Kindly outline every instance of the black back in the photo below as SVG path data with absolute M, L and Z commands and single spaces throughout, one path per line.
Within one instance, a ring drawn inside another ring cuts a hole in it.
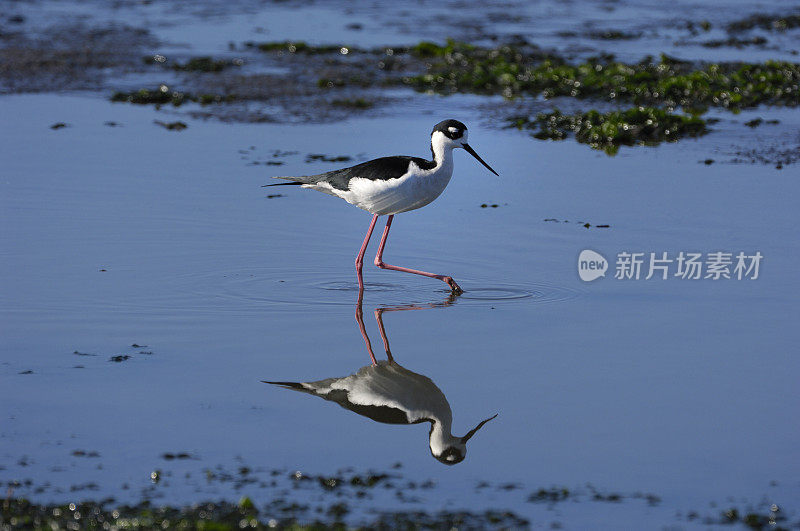
M 436 165 L 435 160 L 427 160 L 419 157 L 405 156 L 390 156 L 375 159 L 350 167 L 304 178 L 303 183 L 310 183 L 327 182 L 334 188 L 340 190 L 348 190 L 350 180 L 357 177 L 372 180 L 389 180 L 399 178 L 407 173 L 411 162 L 415 163 L 418 167 L 424 170 L 433 169 Z M 433 127 L 432 134 L 438 131 L 453 140 L 461 138 L 467 129 L 466 125 L 457 120 L 449 119 L 440 122 Z
M 348 190 L 350 180 L 355 177 L 373 180 L 389 180 L 401 177 L 408 172 L 411 161 L 422 169 L 431 169 L 435 167 L 435 162 L 418 157 L 406 156 L 391 156 L 371 160 L 351 167 L 336 170 L 315 176 L 315 182 L 325 181 L 338 190 Z

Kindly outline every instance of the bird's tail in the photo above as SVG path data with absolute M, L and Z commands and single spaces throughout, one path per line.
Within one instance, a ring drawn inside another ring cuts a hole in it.
M 294 382 L 290 382 L 270 381 L 262 380 L 262 383 L 264 383 L 281 386 L 287 388 L 289 388 L 304 391 L 309 391 L 302 383 Z
M 317 390 L 307 384 L 296 382 L 292 382 L 270 381 L 262 380 L 262 383 L 265 383 L 279 386 L 284 388 L 301 392 L 313 395 L 318 395 Z
M 297 185 L 310 184 L 316 182 L 315 176 L 274 176 L 273 179 L 281 179 L 290 182 L 281 182 L 279 183 L 262 185 L 262 187 L 278 186 L 287 185 Z
M 262 187 L 282 186 L 289 185 L 299 185 L 297 186 L 304 184 L 303 182 L 296 181 L 294 182 L 285 182 L 270 184 L 262 185 Z
M 272 382 L 265 380 L 261 380 L 261 383 L 266 383 L 274 385 L 279 385 L 285 389 L 293 389 L 296 391 L 301 391 L 305 393 L 309 393 L 314 394 L 314 390 L 307 385 L 299 382 Z

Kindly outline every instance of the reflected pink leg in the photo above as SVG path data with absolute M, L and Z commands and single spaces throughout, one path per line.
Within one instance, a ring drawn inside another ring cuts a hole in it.
M 362 302 L 363 298 L 363 289 L 360 289 L 357 303 L 355 316 L 361 333 L 364 340 L 373 365 L 377 365 L 377 361 L 371 346 L 371 343 L 367 334 L 364 323 L 363 318 Z
M 377 214 L 373 216 L 373 217 L 362 245 L 356 259 L 355 263 L 357 274 L 359 290 L 363 290 L 363 281 L 362 276 L 363 260 L 369 241 L 378 218 Z
M 387 219 L 386 226 L 382 236 L 378 252 L 373 263 L 379 268 L 411 273 L 441 280 L 449 285 L 453 293 L 458 294 L 464 293 L 463 291 L 454 280 L 452 277 L 430 273 L 422 271 L 386 264 L 382 260 L 382 256 L 386 242 L 393 218 L 393 215 L 389 215 Z
M 375 309 L 374 314 L 379 327 L 379 331 L 382 339 L 387 357 L 390 362 L 394 362 L 390 349 L 382 318 L 383 313 L 387 309 Z

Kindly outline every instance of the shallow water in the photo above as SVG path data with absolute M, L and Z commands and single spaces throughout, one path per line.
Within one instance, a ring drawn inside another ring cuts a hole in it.
M 672 506 L 686 511 L 727 496 L 787 503 L 796 496 L 798 430 L 789 413 L 796 409 L 798 362 L 793 354 L 796 293 L 792 189 L 798 186 L 793 174 L 759 166 L 707 166 L 668 154 L 679 146 L 631 150 L 611 159 L 576 144 L 536 144 L 521 134 L 473 128 L 471 141 L 502 175 L 498 180 L 458 153 L 455 182 L 432 208 L 398 217 L 385 256 L 395 262 L 453 274 L 467 292 L 446 307 L 385 315 L 393 356 L 406 367 L 429 377 L 444 391 L 454 411 L 456 434 L 497 411 L 501 415 L 474 437 L 464 464 L 446 470 L 428 454 L 425 428 L 378 425 L 333 406 L 266 387 L 261 379 L 305 381 L 349 374 L 370 361 L 353 317 L 357 292 L 351 263 L 369 216 L 324 195 L 293 189 L 267 200 L 260 186 L 270 174 L 241 160 L 237 151 L 254 143 L 267 149 L 315 151 L 324 140 L 330 153 L 362 151 L 372 156 L 409 148 L 377 119 L 325 125 L 260 126 L 194 121 L 180 134 L 153 127 L 157 111 L 107 103 L 91 97 L 7 96 L 0 103 L 11 127 L 4 129 L 3 236 L 3 401 L 7 406 L 2 439 L 4 475 L 45 476 L 56 485 L 96 476 L 106 490 L 147 477 L 162 452 L 189 451 L 211 465 L 239 457 L 265 466 L 326 472 L 344 466 L 383 469 L 399 461 L 410 476 L 436 479 L 456 503 L 470 500 L 479 479 L 537 486 L 594 484 L 610 490 L 655 492 Z M 585 247 L 611 255 L 621 250 L 759 250 L 766 258 L 757 281 L 620 281 L 610 277 L 585 285 L 576 276 L 576 256 Z M 444 303 L 449 297 L 439 282 L 368 267 L 364 308 L 377 355 L 381 349 L 370 310 L 392 305 Z M 430 116 L 392 119 L 392 127 L 424 140 Z M 92 470 L 69 453 L 78 448 L 99 451 L 104 470 Z M 541 221 L 551 217 L 611 224 L 608 230 Z M 455 98 L 442 101 L 441 115 L 462 115 Z M 279 169 L 298 174 L 309 167 L 299 158 Z M 70 123 L 72 127 L 50 132 L 49 116 Z M 121 364 L 107 361 L 120 353 L 134 356 Z M 33 462 L 25 468 L 14 465 L 23 455 Z M 479 208 L 487 200 L 503 205 L 494 209 Z M 102 125 L 108 119 L 124 124 L 113 129 Z M 65 472 L 46 473 L 57 463 Z
M 261 467 L 329 474 L 343 467 L 384 470 L 400 462 L 406 478 L 439 485 L 415 504 L 426 508 L 506 506 L 540 523 L 558 520 L 570 527 L 607 522 L 695 525 L 675 515 L 692 511 L 715 513 L 730 505 L 791 508 L 800 496 L 797 342 L 797 167 L 699 163 L 711 154 L 725 154 L 750 139 L 741 133 L 741 121 L 780 116 L 775 135 L 789 135 L 800 127 L 798 111 L 760 109 L 723 117 L 714 135 L 653 148 L 624 148 L 613 158 L 573 142 L 539 142 L 515 130 L 498 130 L 477 109 L 483 98 L 415 96 L 379 115 L 325 124 L 245 124 L 193 119 L 187 113 L 110 103 L 100 94 L 43 94 L 0 97 L 0 279 L 1 376 L 0 479 L 33 478 L 51 484 L 40 496 L 61 501 L 71 485 L 95 480 L 104 496 L 136 497 L 156 468 L 175 470 L 166 500 L 189 501 L 231 490 L 178 479 L 183 471 L 242 462 Z M 425 154 L 430 125 L 449 116 L 469 124 L 471 145 L 502 175 L 498 179 L 461 152 L 456 153 L 456 175 L 444 195 L 427 208 L 396 217 L 385 255 L 388 262 L 452 275 L 467 292 L 454 300 L 438 281 L 365 266 L 364 322 L 376 356 L 384 357 L 373 309 L 418 306 L 424 309 L 383 313 L 392 355 L 402 366 L 432 379 L 448 398 L 458 436 L 496 412 L 500 415 L 470 440 L 465 462 L 446 468 L 429 456 L 426 427 L 382 425 L 313 398 L 266 386 L 260 380 L 307 381 L 350 375 L 370 361 L 354 315 L 358 293 L 352 263 L 370 216 L 332 197 L 304 190 L 260 187 L 271 175 L 317 173 L 337 165 L 304 161 L 308 152 L 368 158 L 389 154 Z M 616 280 L 613 275 L 585 284 L 577 275 L 577 256 L 588 248 L 613 261 L 618 252 L 761 252 L 764 258 L 758 280 Z M 574 503 L 555 510 L 523 501 L 530 490 L 561 484 L 573 489 L 588 484 L 610 492 L 658 494 L 661 505 Z M 276 150 L 298 152 L 276 168 L 250 165 Z M 481 481 L 521 486 L 511 495 L 476 488 Z M 160 454 L 186 451 L 200 460 L 165 465 Z M 174 133 L 152 123 L 180 118 L 190 127 Z M 252 484 L 243 490 L 256 498 L 273 492 Z M 377 496 L 369 507 L 390 507 L 398 501 Z M 73 456 L 78 449 L 100 453 L 99 460 Z M 114 355 L 132 356 L 119 364 L 108 360 Z M 51 131 L 54 121 L 70 126 Z
M 795 32 L 767 32 L 756 30 L 747 36 L 767 35 L 770 42 L 765 46 L 707 48 L 701 45 L 705 41 L 726 38 L 725 24 L 752 14 L 788 14 L 797 10 L 797 3 L 791 0 L 764 1 L 734 0 L 716 0 L 701 2 L 682 0 L 667 3 L 651 0 L 634 2 L 598 0 L 525 2 L 520 0 L 509 0 L 479 6 L 463 0 L 422 0 L 411 6 L 383 0 L 361 0 L 345 4 L 311 1 L 265 4 L 259 0 L 154 1 L 150 2 L 118 1 L 110 8 L 102 2 L 67 0 L 58 1 L 34 0 L 18 9 L 24 13 L 30 30 L 75 19 L 105 23 L 113 22 L 148 27 L 162 42 L 154 52 L 218 54 L 229 50 L 230 43 L 297 40 L 318 44 L 340 44 L 365 47 L 414 44 L 423 39 L 439 42 L 446 38 L 474 42 L 491 43 L 492 37 L 521 35 L 541 46 L 584 57 L 604 52 L 617 54 L 623 61 L 637 61 L 647 54 L 657 55 L 663 53 L 693 60 L 728 61 L 797 60 L 797 45 Z M 605 39 L 592 38 L 590 34 L 618 30 L 641 38 Z M 685 28 L 687 21 L 698 25 L 705 20 L 713 23 L 711 29 L 690 34 Z

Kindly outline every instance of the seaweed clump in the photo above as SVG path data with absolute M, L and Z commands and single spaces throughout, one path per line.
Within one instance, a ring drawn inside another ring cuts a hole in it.
M 742 39 L 735 37 L 730 37 L 726 39 L 709 40 L 701 43 L 702 46 L 708 48 L 733 47 L 740 49 L 747 46 L 765 46 L 768 42 L 766 38 L 758 36 L 748 39 Z
M 354 109 L 368 109 L 374 106 L 374 103 L 364 98 L 354 98 L 352 99 L 336 99 L 332 101 L 332 106 Z
M 537 491 L 530 494 L 527 501 L 533 503 L 549 502 L 554 503 L 567 500 L 572 494 L 566 487 L 552 487 L 548 489 L 542 488 Z
M 145 501 L 135 505 L 122 505 L 111 509 L 110 501 L 44 505 L 33 503 L 23 498 L 7 499 L 0 506 L 0 525 L 5 529 L 161 529 L 167 528 L 225 530 L 246 528 L 255 529 L 349 529 L 343 519 L 351 511 L 346 503 L 331 504 L 325 512 L 312 519 L 296 516 L 307 512 L 307 507 L 281 500 L 275 500 L 259 508 L 249 497 L 244 497 L 237 503 L 225 502 L 206 502 L 185 507 L 167 506 L 156 507 Z M 487 510 L 483 512 L 459 511 L 443 511 L 432 513 L 421 511 L 388 511 L 380 513 L 364 527 L 383 529 L 397 528 L 406 529 L 450 529 L 455 527 L 497 529 L 526 528 L 530 525 L 527 520 L 509 511 Z
M 175 131 L 180 131 L 185 129 L 188 127 L 186 123 L 180 121 L 170 122 L 165 122 L 158 120 L 154 120 L 154 123 L 168 130 Z M 139 353 L 145 353 L 144 351 Z
M 602 113 L 595 110 L 573 114 L 563 114 L 558 110 L 548 113 L 540 113 L 533 120 L 526 116 L 509 118 L 509 126 L 532 131 L 532 136 L 538 139 L 563 140 L 573 133 L 578 142 L 585 143 L 596 149 L 602 149 L 608 154 L 616 154 L 620 145 L 656 145 L 665 141 L 676 141 L 680 138 L 700 136 L 708 131 L 704 120 L 698 116 L 673 114 L 661 109 L 649 107 L 638 107 L 625 110 Z
M 23 498 L 5 500 L 0 511 L 0 522 L 8 529 L 106 529 L 110 528 L 151 529 L 158 527 L 167 527 L 172 523 L 186 528 L 211 529 L 232 529 L 239 528 L 239 522 L 244 521 L 249 525 L 255 524 L 259 527 L 266 528 L 264 524 L 258 525 L 258 512 L 246 497 L 238 504 L 226 502 L 210 503 L 183 508 L 169 507 L 154 508 L 146 501 L 134 506 L 125 505 L 111 509 L 103 502 L 92 502 L 44 505 L 35 504 Z
M 266 52 L 274 52 L 296 54 L 310 54 L 308 55 L 321 54 L 340 53 L 345 56 L 353 49 L 349 46 L 331 45 L 312 46 L 303 41 L 282 41 L 280 42 L 270 42 L 258 43 L 248 42 L 244 45 L 249 48 L 256 48 L 261 51 Z
M 602 31 L 597 31 L 588 33 L 589 38 L 600 40 L 632 40 L 640 38 L 642 34 L 639 32 L 627 32 L 619 30 L 606 30 Z
M 176 107 L 188 102 L 195 102 L 204 105 L 216 103 L 230 102 L 236 100 L 236 96 L 231 94 L 227 95 L 203 94 L 197 95 L 190 93 L 175 90 L 171 90 L 166 85 L 162 85 L 155 89 L 147 89 L 143 88 L 136 91 L 127 92 L 119 91 L 114 93 L 111 98 L 111 102 L 124 102 L 143 105 L 152 104 L 159 105 L 170 104 Z
M 769 15 L 765 14 L 755 14 L 745 18 L 731 22 L 726 26 L 726 30 L 731 33 L 751 30 L 757 28 L 763 29 L 769 31 L 783 31 L 795 28 L 800 27 L 800 14 L 793 14 L 784 16 L 773 14 Z
M 716 106 L 734 109 L 752 107 L 763 103 L 795 106 L 800 104 L 800 64 L 778 61 L 769 61 L 758 64 L 712 64 L 697 66 L 662 55 L 658 61 L 649 58 L 634 64 L 594 59 L 578 64 L 569 64 L 560 57 L 550 56 L 536 49 L 532 51 L 503 46 L 494 49 L 480 48 L 448 40 L 447 46 L 437 47 L 423 43 L 411 49 L 412 52 L 436 59 L 429 64 L 427 73 L 403 78 L 402 82 L 419 90 L 441 93 L 469 92 L 485 94 L 501 94 L 507 97 L 532 95 L 550 98 L 561 96 L 631 102 L 637 105 L 680 106 L 689 107 Z
M 241 59 L 224 60 L 226 59 L 215 59 L 209 56 L 192 57 L 184 63 L 176 62 L 172 63 L 169 68 L 179 71 L 216 73 L 233 66 L 240 67 L 245 62 Z M 152 56 L 147 56 L 143 58 L 143 62 L 148 65 L 159 65 L 166 66 L 167 58 L 163 55 L 157 54 Z
M 722 512 L 716 520 L 709 518 L 705 519 L 707 524 L 714 524 L 729 525 L 739 523 L 744 524 L 747 528 L 755 530 L 764 530 L 769 529 L 780 530 L 784 530 L 794 526 L 790 524 L 785 516 L 777 505 L 773 504 L 765 511 L 761 512 L 741 512 L 736 508 L 731 508 Z
M 230 60 L 214 59 L 208 56 L 198 57 L 192 58 L 185 63 L 175 63 L 172 67 L 173 69 L 181 71 L 190 71 L 209 72 L 214 73 L 219 72 L 231 66 L 240 66 L 244 63 L 238 59 Z
M 422 41 L 409 49 L 410 54 L 417 57 L 424 58 L 444 57 L 452 55 L 457 52 L 462 53 L 472 52 L 479 49 L 475 46 L 450 39 L 448 39 L 445 45 L 441 45 L 428 41 Z

